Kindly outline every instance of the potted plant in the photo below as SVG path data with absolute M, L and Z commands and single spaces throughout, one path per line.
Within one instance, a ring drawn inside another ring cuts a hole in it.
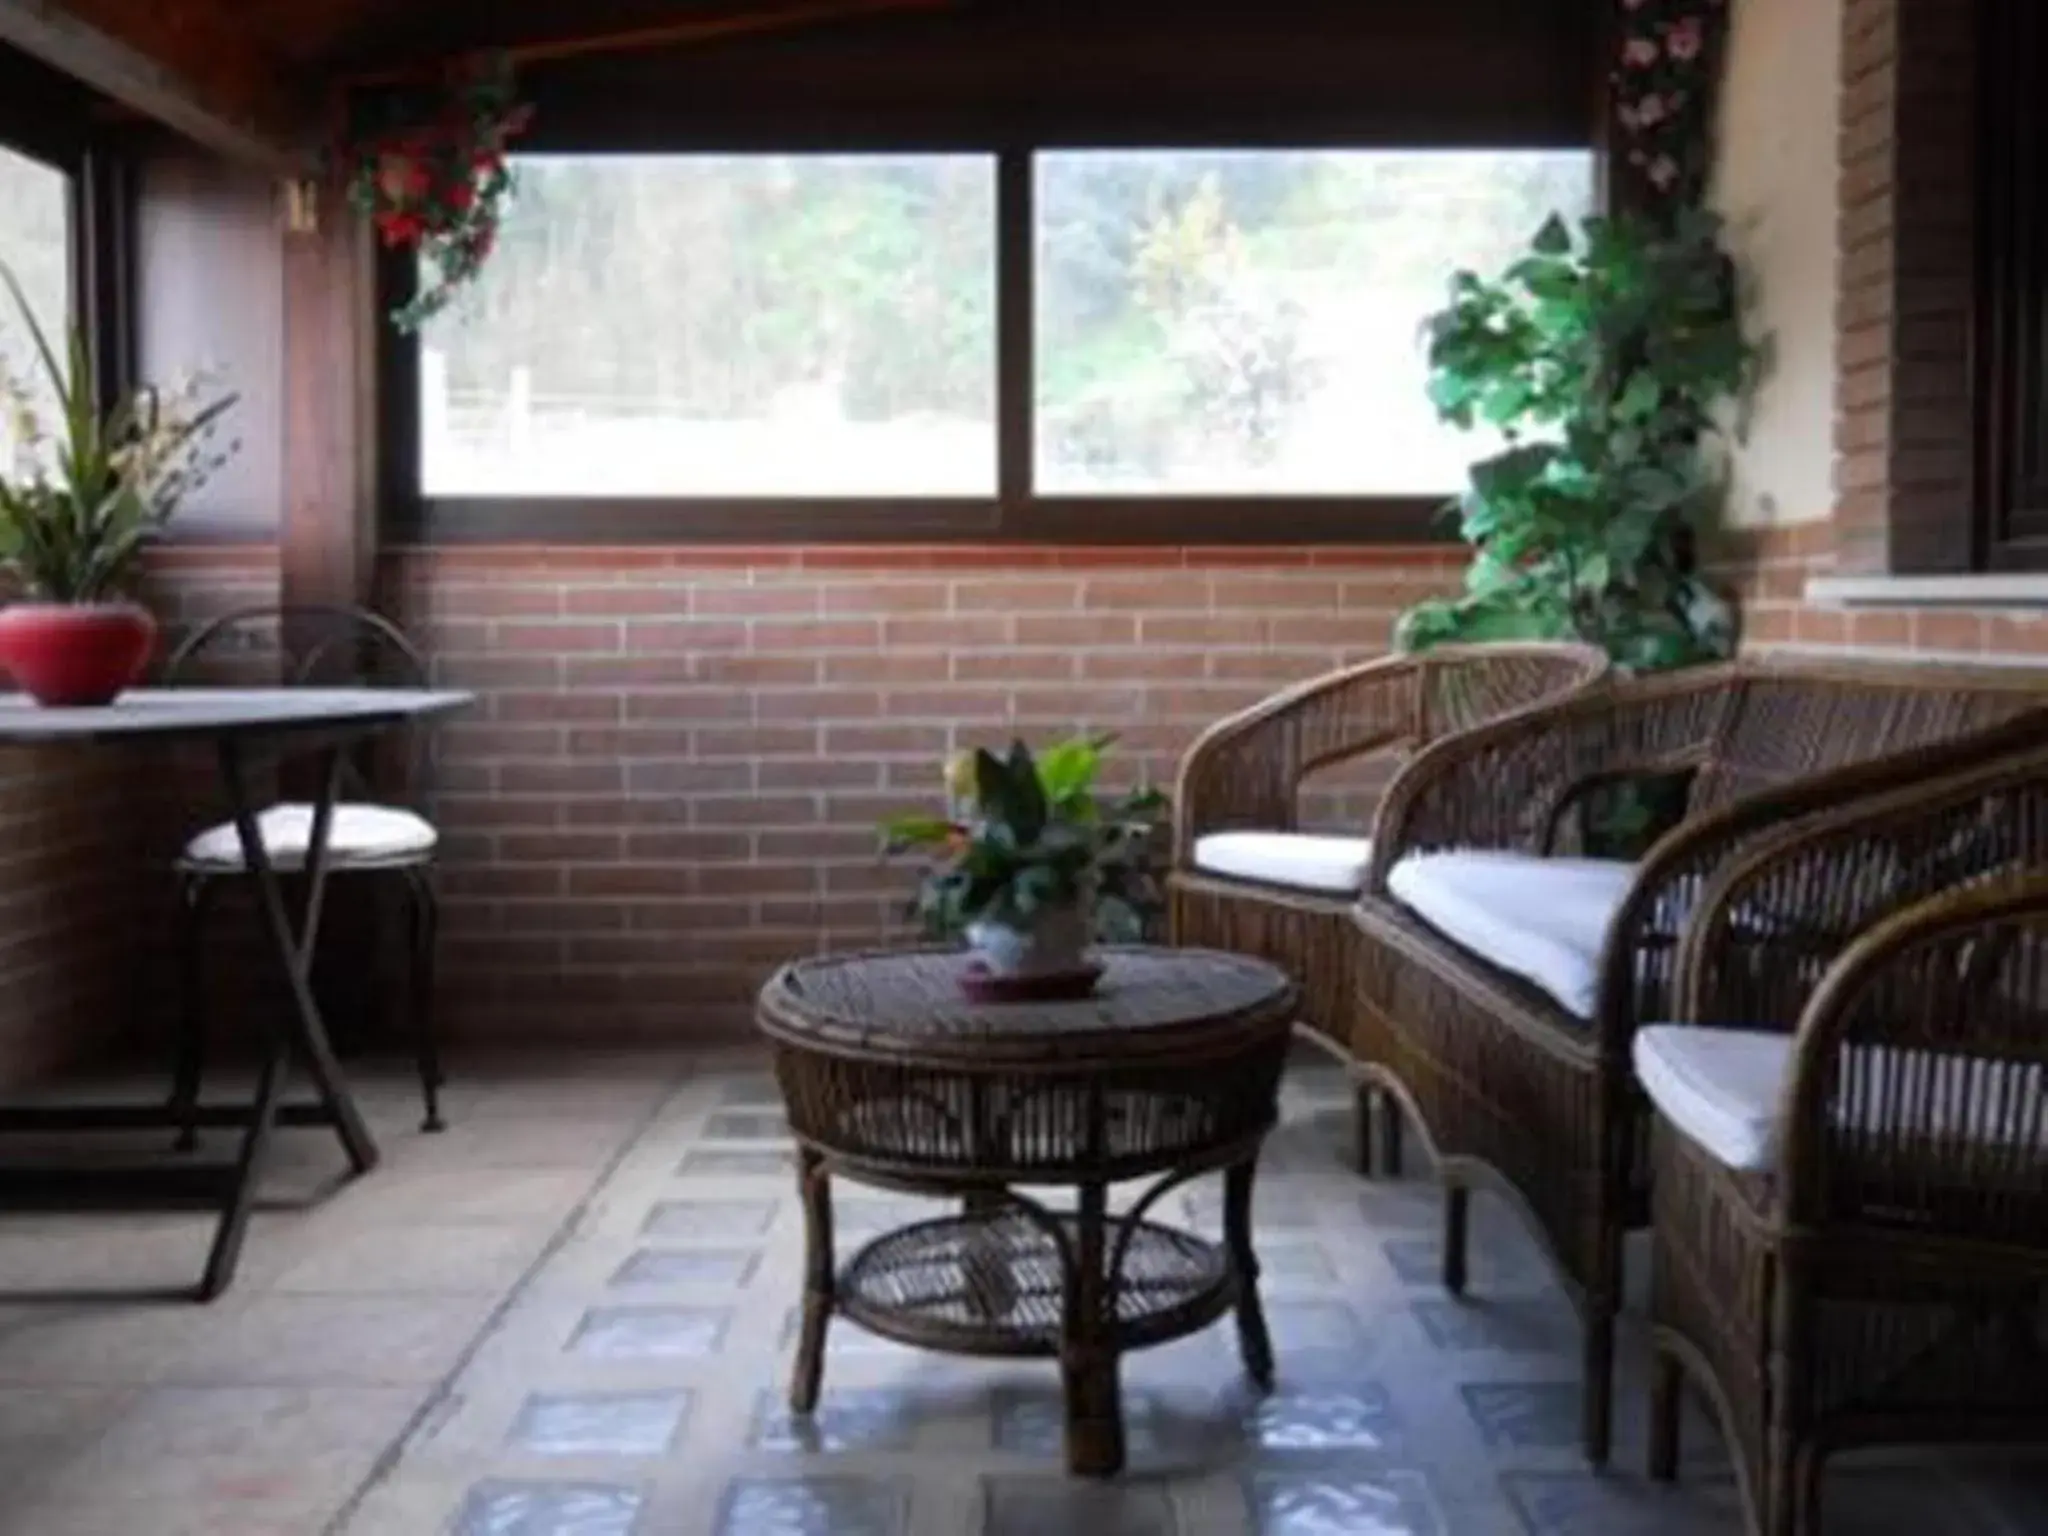
M 1472 556 L 1463 597 L 1425 602 L 1404 615 L 1399 636 L 1410 647 L 1512 638 L 1579 639 L 1601 645 L 1625 669 L 1660 670 L 1720 658 L 1734 649 L 1734 614 L 1696 568 L 1695 535 L 1722 493 L 1718 459 L 1708 449 L 1738 411 L 1757 373 L 1760 354 L 1742 330 L 1734 272 L 1713 213 L 1688 208 L 1665 221 L 1633 216 L 1588 219 L 1577 233 L 1555 217 L 1497 281 L 1459 272 L 1449 307 L 1430 321 L 1430 396 L 1445 420 L 1462 428 L 1491 427 L 1507 440 L 1504 450 L 1476 464 L 1457 513 Z
M 953 759 L 945 772 L 951 807 L 945 816 L 909 815 L 890 819 L 883 828 L 890 853 L 919 852 L 935 857 L 921 881 L 912 911 L 929 936 L 964 937 L 979 973 L 1000 982 L 1056 988 L 1093 984 L 1086 951 L 1091 943 L 1139 940 L 1162 905 L 1153 856 L 1166 813 L 1166 797 L 1149 787 L 1107 800 L 1096 789 L 1109 738 L 1081 736 L 1035 754 L 1020 740 L 1003 757 L 983 748 Z
M 6 409 L 15 463 L 0 466 L 0 565 L 17 580 L 23 599 L 0 612 L 0 662 L 38 703 L 51 706 L 108 704 L 141 673 L 157 631 L 153 617 L 126 594 L 140 554 L 182 502 L 223 464 L 237 445 L 215 446 L 218 425 L 236 397 L 209 397 L 203 379 L 165 391 L 145 386 L 129 391 L 104 413 L 84 332 L 74 328 L 62 359 L 40 327 L 13 272 L 0 264 L 0 277 L 33 345 L 44 399 L 55 401 L 59 429 L 46 431 L 39 392 L 0 366 L 0 408 Z
M 1503 450 L 1475 464 L 1457 515 L 1472 556 L 1462 597 L 1423 602 L 1403 615 L 1396 637 L 1407 648 L 1513 639 L 1577 639 L 1600 645 L 1627 672 L 1666 670 L 1724 658 L 1736 648 L 1735 614 L 1697 566 L 1697 534 L 1722 497 L 1721 461 L 1713 446 L 1740 414 L 1764 356 L 1741 325 L 1735 269 L 1713 213 L 1681 205 L 1655 218 L 1638 213 L 1586 220 L 1577 231 L 1554 217 L 1496 281 L 1457 273 L 1450 305 L 1429 322 L 1430 396 L 1445 420 L 1462 428 L 1489 427 L 1506 439 Z M 1683 805 L 1683 781 L 1667 778 L 1617 783 L 1580 808 L 1587 851 L 1635 858 Z

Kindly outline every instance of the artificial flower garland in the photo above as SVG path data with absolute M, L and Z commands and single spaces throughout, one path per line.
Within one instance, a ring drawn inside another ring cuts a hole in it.
M 514 186 L 506 155 L 510 141 L 526 127 L 532 112 L 517 100 L 509 63 L 497 59 L 464 65 L 425 106 L 401 96 L 384 99 L 381 126 L 349 137 L 338 154 L 353 205 L 371 219 L 382 246 L 414 251 L 420 259 L 418 290 L 390 316 L 400 331 L 412 332 L 448 305 L 457 291 L 476 277 L 495 248 L 505 199 Z
M 1642 201 L 1650 206 L 1695 207 L 1704 203 L 1712 162 L 1713 121 L 1728 19 L 1726 0 L 1615 0 L 1619 8 L 1618 55 L 1610 77 L 1621 160 Z

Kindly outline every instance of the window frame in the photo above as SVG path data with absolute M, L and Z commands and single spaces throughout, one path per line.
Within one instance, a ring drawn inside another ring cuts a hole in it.
M 67 179 L 69 197 L 68 228 L 69 321 L 84 326 L 102 411 L 112 408 L 133 382 L 135 370 L 133 242 L 133 157 L 117 133 L 95 120 L 91 99 L 82 87 L 17 52 L 0 47 L 0 145 L 58 172 Z
M 1985 572 L 2048 571 L 2048 298 L 2048 197 L 2041 194 L 2036 177 L 2048 166 L 2048 126 L 2030 102 L 2029 51 L 2006 27 L 2034 27 L 2033 49 L 2048 47 L 2048 20 L 2028 6 L 1984 5 L 1978 12 L 1979 102 L 1977 130 L 1976 374 L 1976 460 L 1972 566 Z
M 1602 99 L 1589 101 L 1581 118 L 1518 122 L 1472 114 L 1347 120 L 1322 99 L 1250 114 L 1237 105 L 1206 113 L 1183 103 L 1137 103 L 1113 121 L 1049 105 L 1023 122 L 1000 111 L 907 103 L 899 113 L 849 112 L 842 104 L 813 101 L 780 113 L 774 124 L 722 118 L 717 107 L 683 118 L 667 105 L 653 109 L 629 78 L 586 78 L 555 90 L 540 76 L 536 130 L 518 147 L 538 153 L 822 153 L 862 151 L 983 155 L 996 161 L 996 493 L 994 498 L 617 497 L 426 496 L 421 485 L 418 343 L 382 319 L 411 293 L 412 263 L 379 250 L 374 280 L 378 496 L 385 540 L 399 544 L 913 544 L 974 543 L 1156 546 L 1456 543 L 1455 522 L 1443 514 L 1456 488 L 1439 495 L 1039 495 L 1033 488 L 1035 433 L 1034 156 L 1046 151 L 1101 149 L 1275 150 L 1418 149 L 1572 150 L 1587 153 L 1595 208 L 1610 197 Z M 686 93 L 669 83 L 666 102 Z

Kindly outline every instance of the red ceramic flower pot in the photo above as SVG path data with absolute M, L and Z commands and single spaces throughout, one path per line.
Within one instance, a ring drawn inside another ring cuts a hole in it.
M 148 611 L 131 603 L 70 604 L 21 603 L 0 610 L 0 662 L 26 693 L 45 706 L 92 706 L 110 703 L 140 675 L 154 644 L 157 625 Z

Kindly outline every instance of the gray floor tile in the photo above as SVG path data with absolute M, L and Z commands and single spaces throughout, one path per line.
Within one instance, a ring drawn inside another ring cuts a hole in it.
M 1462 1384 L 1460 1391 L 1467 1410 L 1489 1447 L 1496 1449 L 1568 1448 L 1579 1442 L 1582 1393 L 1576 1382 L 1482 1382 Z
M 779 1203 L 774 1200 L 670 1199 L 654 1203 L 641 1230 L 645 1236 L 673 1240 L 714 1240 L 765 1234 L 773 1224 Z
M 724 1106 L 739 1108 L 773 1108 L 779 1112 L 783 1102 L 779 1087 L 772 1075 L 756 1073 L 738 1073 L 723 1077 L 719 1087 L 718 1102 Z
M 1353 1385 L 1297 1385 L 1283 1380 L 1273 1392 L 1246 1403 L 1242 1411 L 1243 1436 L 1257 1450 L 1267 1452 L 1384 1449 L 1400 1434 L 1401 1422 L 1390 1392 L 1378 1382 L 1365 1382 Z
M 1180 1528 L 1168 1489 L 1155 1482 L 1129 1480 L 1107 1485 L 1063 1477 L 991 1477 L 984 1481 L 984 1536 L 1175 1536 Z
M 1672 1489 L 1626 1475 L 1574 1471 L 1553 1473 L 1508 1473 L 1500 1481 L 1530 1536 L 1728 1536 L 1742 1529 L 1738 1495 L 1732 1482 L 1718 1481 L 1704 1488 L 1690 1483 Z
M 1281 1297 L 1264 1299 L 1263 1309 L 1276 1353 L 1291 1370 L 1298 1362 L 1288 1358 L 1297 1357 L 1304 1361 L 1318 1355 L 1356 1353 L 1365 1347 L 1368 1337 L 1358 1315 L 1346 1304 L 1334 1301 L 1309 1301 Z
M 685 1177 L 780 1177 L 788 1175 L 794 1167 L 793 1154 L 781 1151 L 764 1151 L 717 1148 L 697 1148 L 688 1152 L 676 1166 L 675 1174 Z
M 594 1484 L 557 1484 L 490 1481 L 476 1487 L 462 1505 L 451 1527 L 452 1536 L 633 1536 L 645 1494 L 635 1487 Z
M 1254 1536 L 1450 1536 L 1440 1507 L 1425 1475 L 1418 1471 L 1388 1470 L 1326 1465 L 1296 1470 L 1259 1470 L 1248 1475 L 1246 1493 Z
M 752 1279 L 761 1257 L 758 1250 L 643 1249 L 635 1252 L 615 1271 L 610 1282 L 615 1286 L 713 1285 L 740 1286 Z
M 1575 1347 L 1577 1327 L 1561 1298 L 1545 1297 L 1527 1298 L 1468 1297 L 1462 1300 L 1444 1297 L 1412 1301 L 1411 1310 L 1427 1337 L 1440 1350 L 1451 1352 L 1494 1351 L 1510 1353 L 1564 1355 Z
M 723 1309 L 645 1306 L 615 1306 L 592 1308 L 578 1326 L 569 1344 L 572 1352 L 590 1358 L 629 1360 L 692 1358 L 714 1354 L 723 1342 L 730 1317 Z
M 650 1393 L 541 1394 L 530 1397 L 522 1407 L 507 1440 L 513 1450 L 542 1455 L 573 1456 L 658 1456 L 673 1448 L 683 1428 L 692 1401 L 688 1391 Z
M 1689 1409 L 1683 1482 L 1654 1489 L 1641 1476 L 1642 1326 L 1630 1317 L 1622 1333 L 1623 1412 L 1614 1470 L 1593 1478 L 1577 1459 L 1577 1322 L 1505 1205 L 1482 1194 L 1474 1206 L 1473 1297 L 1460 1303 L 1435 1288 L 1441 1194 L 1427 1177 L 1366 1182 L 1339 1166 L 1349 1107 L 1294 1082 L 1254 1207 L 1279 1388 L 1262 1397 L 1243 1378 L 1231 1320 L 1122 1361 L 1129 1468 L 1108 1484 L 1064 1475 L 1064 1412 L 1056 1363 L 967 1361 L 906 1348 L 834 1320 L 820 1412 L 799 1420 L 785 1410 L 804 1245 L 774 1081 L 741 1055 L 680 1083 L 672 1104 L 647 1117 L 687 1060 L 600 1069 L 578 1056 L 475 1087 L 456 1133 L 419 1137 L 405 1073 L 370 1079 L 389 1124 L 384 1168 L 301 1210 L 264 1209 L 253 1226 L 243 1284 L 215 1305 L 0 1306 L 0 1458 L 11 1505 L 0 1526 L 42 1536 L 211 1536 L 328 1531 L 334 1536 L 707 1536 L 1131 1536 L 1739 1536 L 1733 1481 L 1718 1432 Z M 1900 1452 L 1830 1468 L 1825 1536 L 2037 1536 L 2048 1531 L 2048 1464 Z M 0 1244 L 30 1275 L 99 1254 L 112 1272 L 196 1262 L 208 1236 L 203 1220 L 108 1218 L 106 1228 L 8 1220 Z M 951 1213 L 955 1205 L 838 1181 L 834 1199 L 839 1262 L 879 1232 Z M 1161 1218 L 1217 1230 L 1219 1184 L 1213 1178 L 1170 1197 Z M 292 1137 L 289 1176 L 332 1175 L 332 1150 Z M 461 1246 L 478 1229 L 503 1238 L 497 1254 Z
M 1213 1452 L 1223 1440 L 1230 1416 L 1194 1399 L 1172 1399 L 1126 1382 L 1121 1393 L 1127 1458 L 1133 1465 L 1191 1464 Z M 1065 1405 L 1056 1379 L 1049 1379 L 1043 1386 L 1001 1388 L 993 1397 L 991 1430 L 993 1447 L 1000 1452 L 1057 1461 L 1065 1452 Z
M 707 1139 L 719 1141 L 757 1141 L 786 1142 L 790 1135 L 789 1125 L 780 1110 L 722 1110 L 709 1116 L 705 1124 L 704 1134 Z
M 836 1476 L 739 1479 L 730 1484 L 720 1507 L 716 1536 L 901 1536 L 907 1527 L 910 1500 L 907 1487 L 897 1480 Z
M 802 1416 L 793 1414 L 779 1394 L 763 1393 L 757 1405 L 751 1442 L 756 1449 L 774 1452 L 840 1453 L 850 1451 L 904 1450 L 910 1448 L 931 1405 L 914 1393 L 897 1389 L 826 1389 L 814 1413 Z

